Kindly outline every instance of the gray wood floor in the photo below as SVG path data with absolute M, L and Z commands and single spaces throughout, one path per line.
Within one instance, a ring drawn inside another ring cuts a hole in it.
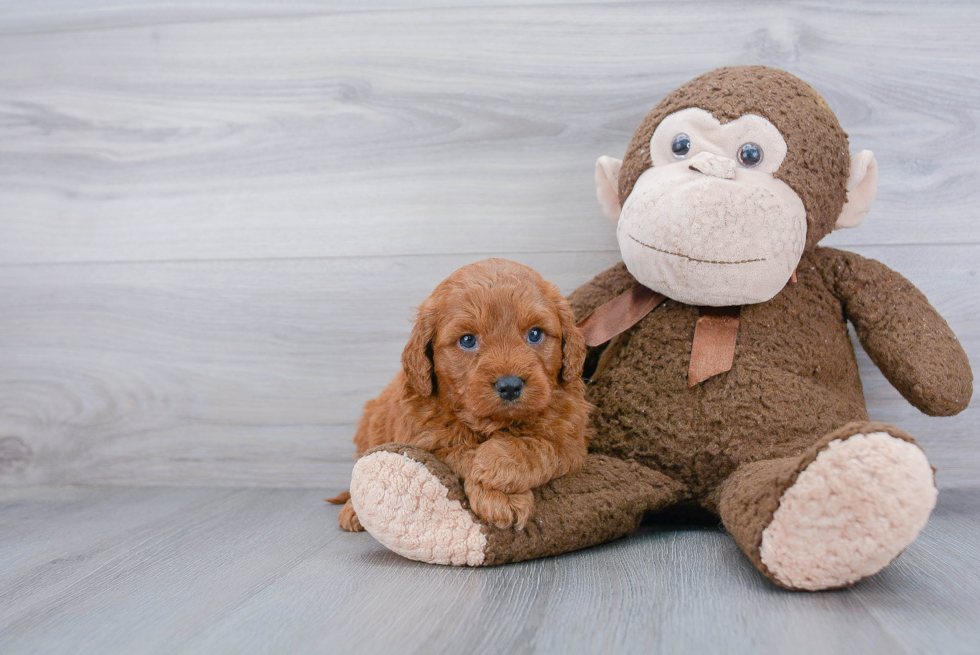
M 389 553 L 367 535 L 342 533 L 335 525 L 337 509 L 323 502 L 320 490 L 203 488 L 57 488 L 3 491 L 0 500 L 0 653 L 101 653 L 503 653 L 653 652 L 662 653 L 980 653 L 980 509 L 980 489 L 942 491 L 937 509 L 922 536 L 886 571 L 847 590 L 812 594 L 780 591 L 756 573 L 728 536 L 715 526 L 646 525 L 628 539 L 561 557 L 489 569 L 457 569 L 418 564 Z

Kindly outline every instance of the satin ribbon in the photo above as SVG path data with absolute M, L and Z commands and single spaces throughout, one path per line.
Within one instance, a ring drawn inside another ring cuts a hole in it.
M 707 379 L 731 369 L 738 333 L 740 307 L 701 307 L 695 330 L 688 376 L 689 387 L 693 387 Z M 666 300 L 666 296 L 638 284 L 597 308 L 576 325 L 582 331 L 586 344 L 591 347 L 600 345 L 629 329 Z
M 695 329 L 688 378 L 689 388 L 714 376 L 728 371 L 732 368 L 739 326 L 740 307 L 699 307 L 700 314 Z
M 665 295 L 655 292 L 642 284 L 638 284 L 597 308 L 576 325 L 583 334 L 587 346 L 594 347 L 602 344 L 632 327 L 666 299 Z

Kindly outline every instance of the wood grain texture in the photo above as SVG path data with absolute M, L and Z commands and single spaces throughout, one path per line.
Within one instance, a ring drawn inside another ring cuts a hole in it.
M 980 361 L 978 262 L 980 258 L 980 44 L 980 12 L 969 2 L 876 4 L 872 10 L 841 3 L 651 3 L 449 7 L 447 2 L 298 2 L 203 6 L 186 2 L 44 0 L 30 3 L 0 2 L 0 484 L 323 485 L 350 472 L 353 428 L 363 402 L 377 393 L 395 371 L 413 307 L 453 268 L 490 255 L 526 262 L 569 291 L 618 259 L 612 226 L 602 218 L 593 195 L 592 164 L 599 154 L 621 155 L 638 120 L 667 90 L 720 64 L 765 63 L 786 68 L 813 83 L 836 109 L 856 148 L 873 148 L 881 169 L 879 201 L 863 226 L 826 239 L 884 261 L 919 285 L 951 323 L 975 363 Z M 977 403 L 953 420 L 928 419 L 906 404 L 862 354 L 860 362 L 872 417 L 898 424 L 921 439 L 945 488 L 975 484 L 980 467 Z
M 644 4 L 422 9 L 362 12 L 256 7 L 197 9 L 183 4 L 124 8 L 0 21 L 0 184 L 0 263 L 212 259 L 559 251 L 616 248 L 593 198 L 593 163 L 599 154 L 621 155 L 637 122 L 664 93 L 697 74 L 725 64 L 762 63 L 788 68 L 822 91 L 849 131 L 854 149 L 869 148 L 877 152 L 882 184 L 878 203 L 867 225 L 832 239 L 849 245 L 978 242 L 980 150 L 980 46 L 980 12 L 970 5 L 902 4 L 865 9 L 834 3 L 737 3 L 720 12 L 712 2 L 661 2 Z
M 922 535 L 884 572 L 844 591 L 810 594 L 779 590 L 755 571 L 730 537 L 715 526 L 646 525 L 628 539 L 564 556 L 488 569 L 461 569 L 423 565 L 394 556 L 366 534 L 344 534 L 336 526 L 337 508 L 327 505 L 316 490 L 79 488 L 0 490 L 0 554 L 8 564 L 0 572 L 0 651 L 7 653 L 372 653 L 684 653 L 975 653 L 980 647 L 979 490 L 969 489 L 942 492 L 937 509 Z
M 411 310 L 438 281 L 471 258 L 460 255 L 425 258 L 371 258 L 187 263 L 9 266 L 0 281 L 0 296 L 6 299 L 0 327 L 7 353 L 0 371 L 0 436 L 0 479 L 9 484 L 206 484 L 317 485 L 348 472 L 353 460 L 352 435 L 364 401 L 378 394 L 396 370 L 410 327 Z M 980 361 L 977 288 L 980 246 L 903 246 L 859 249 L 900 270 L 931 297 L 975 361 Z M 861 352 L 860 364 L 872 417 L 900 425 L 920 439 L 938 470 L 940 486 L 974 485 L 980 465 L 977 443 L 978 404 L 950 420 L 925 417 L 905 402 Z M 505 254 L 536 268 L 567 292 L 615 262 L 615 253 Z

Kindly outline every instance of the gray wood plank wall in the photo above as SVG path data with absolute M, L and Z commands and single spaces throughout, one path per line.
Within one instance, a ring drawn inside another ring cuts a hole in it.
M 599 154 L 621 155 L 637 122 L 666 92 L 697 74 L 722 65 L 765 63 L 797 73 L 823 93 L 850 134 L 852 149 L 875 150 L 882 175 L 878 202 L 864 225 L 824 240 L 887 262 L 923 289 L 956 331 L 975 364 L 980 361 L 980 38 L 980 10 L 974 4 L 746 3 L 678 2 L 456 6 L 450 2 L 241 4 L 210 7 L 194 3 L 49 0 L 36 3 L 0 2 L 0 484 L 340 485 L 351 466 L 353 425 L 362 406 L 395 372 L 412 308 L 453 268 L 487 256 L 504 256 L 532 265 L 568 292 L 618 259 L 613 231 L 593 200 L 592 165 Z M 929 419 L 906 404 L 862 354 L 861 363 L 872 417 L 899 424 L 922 440 L 944 487 L 975 485 L 980 468 L 978 402 L 954 419 Z

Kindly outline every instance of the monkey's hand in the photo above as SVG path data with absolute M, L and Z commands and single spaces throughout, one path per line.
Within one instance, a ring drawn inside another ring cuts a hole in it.
M 835 292 L 843 303 L 846 315 L 852 322 L 863 347 L 891 384 L 912 404 L 925 413 L 934 416 L 951 416 L 967 408 L 972 395 L 972 372 L 965 352 L 946 322 L 916 287 L 903 277 L 879 262 L 852 253 L 824 248 L 820 254 L 827 260 L 824 271 L 833 276 Z

